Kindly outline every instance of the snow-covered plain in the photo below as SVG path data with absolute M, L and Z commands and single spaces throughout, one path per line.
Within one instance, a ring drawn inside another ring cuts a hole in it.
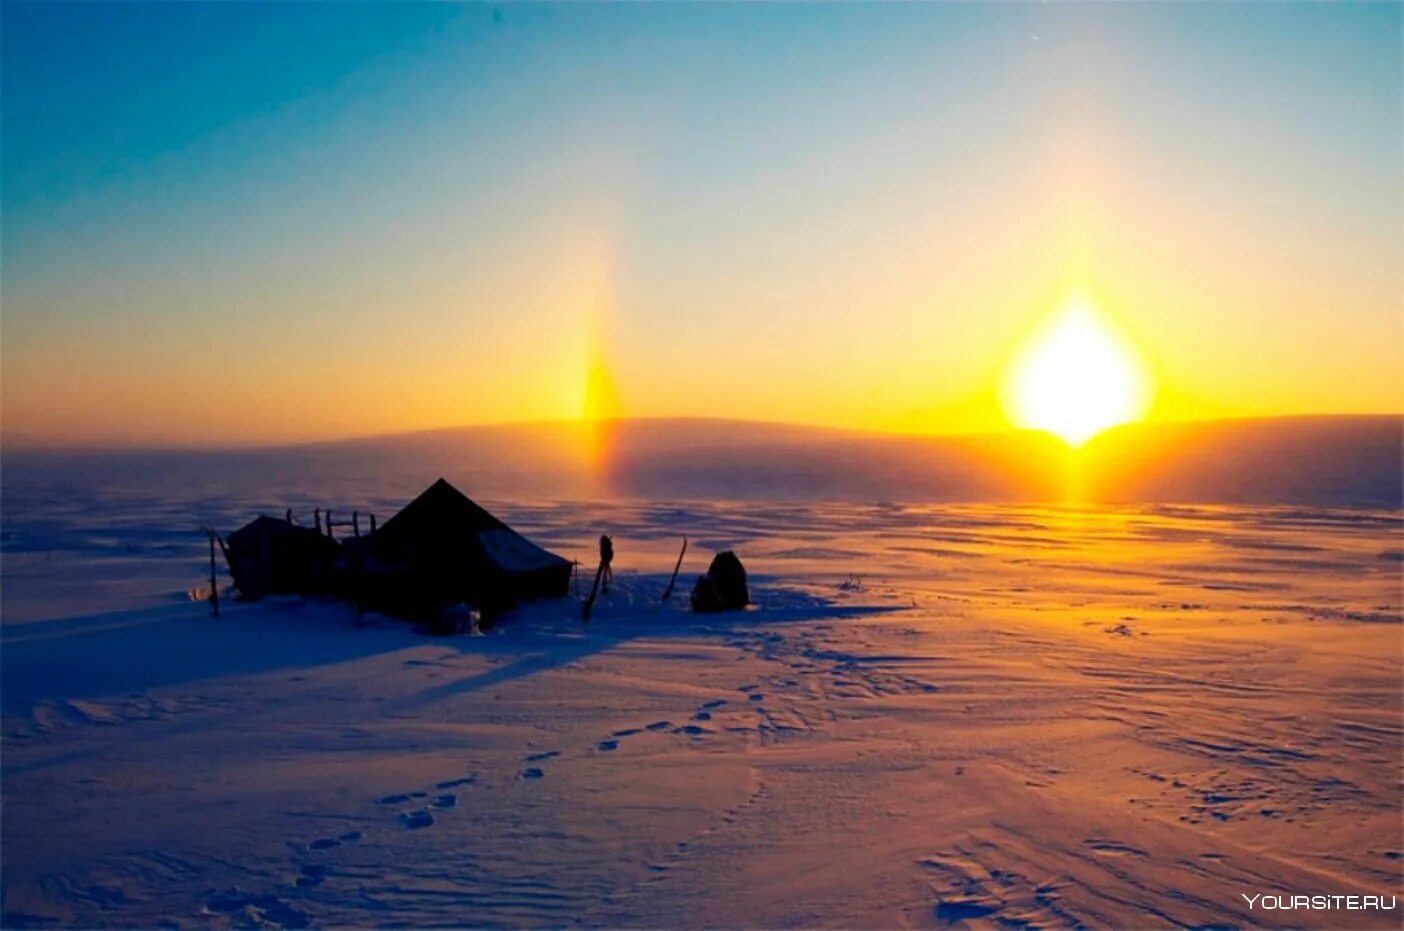
M 3 521 L 3 922 L 6 928 L 49 924 L 146 927 L 396 925 L 812 926 L 1399 926 L 1401 911 L 1263 911 L 1242 895 L 1404 894 L 1401 829 L 1401 514 L 1315 508 L 934 506 L 815 503 L 564 503 L 484 497 L 483 503 L 542 545 L 587 562 L 600 531 L 615 535 L 619 580 L 584 628 L 575 602 L 532 605 L 483 637 L 429 638 L 400 622 L 298 599 L 226 604 L 218 621 L 192 596 L 206 565 L 200 522 L 229 530 L 257 511 L 321 504 L 388 515 L 435 474 L 382 483 L 302 486 L 304 497 L 279 497 L 234 480 L 182 485 L 115 471 L 59 477 L 40 468 L 6 481 Z M 736 548 L 753 574 L 753 611 L 703 619 L 682 610 L 691 580 L 718 548 Z M 657 600 L 684 532 L 693 542 L 672 604 Z M 471 474 L 448 476 L 476 496 Z

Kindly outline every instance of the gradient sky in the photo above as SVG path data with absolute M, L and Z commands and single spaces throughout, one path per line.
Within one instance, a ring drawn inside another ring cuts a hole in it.
M 1322 412 L 1395 412 L 1404 408 L 1401 7 L 1395 4 L 765 5 L 3 4 L 3 426 L 9 442 L 236 444 L 323 438 L 474 423 L 578 417 L 583 409 L 633 416 L 708 415 L 924 432 L 1002 429 L 995 389 L 1003 363 L 1071 288 L 1083 289 L 1146 357 L 1159 386 L 1154 419 Z

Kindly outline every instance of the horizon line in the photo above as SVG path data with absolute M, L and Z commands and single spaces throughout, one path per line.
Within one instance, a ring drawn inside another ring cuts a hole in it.
M 906 432 L 798 421 L 781 421 L 702 415 L 661 415 L 591 419 L 581 418 L 545 418 L 533 420 L 484 422 L 306 440 L 220 444 L 144 442 L 71 442 L 38 440 L 22 435 L 7 435 L 0 427 L 0 456 L 7 452 L 28 453 L 65 453 L 74 454 L 164 452 L 168 453 L 277 452 L 469 431 L 504 431 L 556 427 L 597 428 L 609 425 L 649 423 L 705 423 L 804 429 L 818 433 L 841 434 L 872 438 L 928 440 L 953 440 L 1039 434 L 1047 431 L 1010 426 L 1002 430 L 951 432 Z M 1308 413 L 1133 421 L 1109 427 L 1097 436 L 1128 428 L 1181 426 L 1298 420 L 1404 419 L 1404 410 L 1391 412 Z

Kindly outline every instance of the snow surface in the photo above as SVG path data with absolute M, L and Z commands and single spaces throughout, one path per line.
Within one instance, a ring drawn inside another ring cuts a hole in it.
M 217 621 L 197 599 L 208 556 L 197 525 L 234 526 L 256 511 L 303 504 L 229 481 L 177 487 L 130 476 L 106 485 L 52 476 L 6 487 L 3 520 L 3 925 L 298 927 L 311 925 L 932 926 L 994 927 L 1260 925 L 1397 927 L 1399 912 L 1251 912 L 1240 894 L 1404 893 L 1401 830 L 1401 514 L 1302 508 L 922 506 L 782 503 L 712 504 L 483 502 L 540 544 L 588 565 L 602 531 L 615 537 L 618 581 L 583 627 L 577 601 L 533 604 L 482 637 L 430 638 L 403 623 L 299 598 L 225 604 Z M 753 610 L 701 619 L 683 611 L 693 578 L 719 549 L 735 548 L 752 572 Z M 321 505 L 391 514 L 404 490 L 345 486 Z M 692 541 L 673 602 L 658 604 L 684 532 Z

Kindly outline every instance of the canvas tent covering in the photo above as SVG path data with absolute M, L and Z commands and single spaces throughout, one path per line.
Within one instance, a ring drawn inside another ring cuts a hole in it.
M 342 553 L 341 545 L 316 530 L 294 525 L 283 519 L 261 516 L 229 535 L 228 542 L 220 540 L 232 579 L 242 596 L 257 599 L 267 594 L 320 594 L 332 589 Z
M 362 603 L 367 607 L 391 613 L 413 615 L 429 613 L 446 605 L 465 603 L 478 607 L 485 617 L 491 618 L 521 601 L 564 596 L 568 593 L 572 563 L 528 541 L 441 478 L 371 535 L 356 542 L 353 552 Z

